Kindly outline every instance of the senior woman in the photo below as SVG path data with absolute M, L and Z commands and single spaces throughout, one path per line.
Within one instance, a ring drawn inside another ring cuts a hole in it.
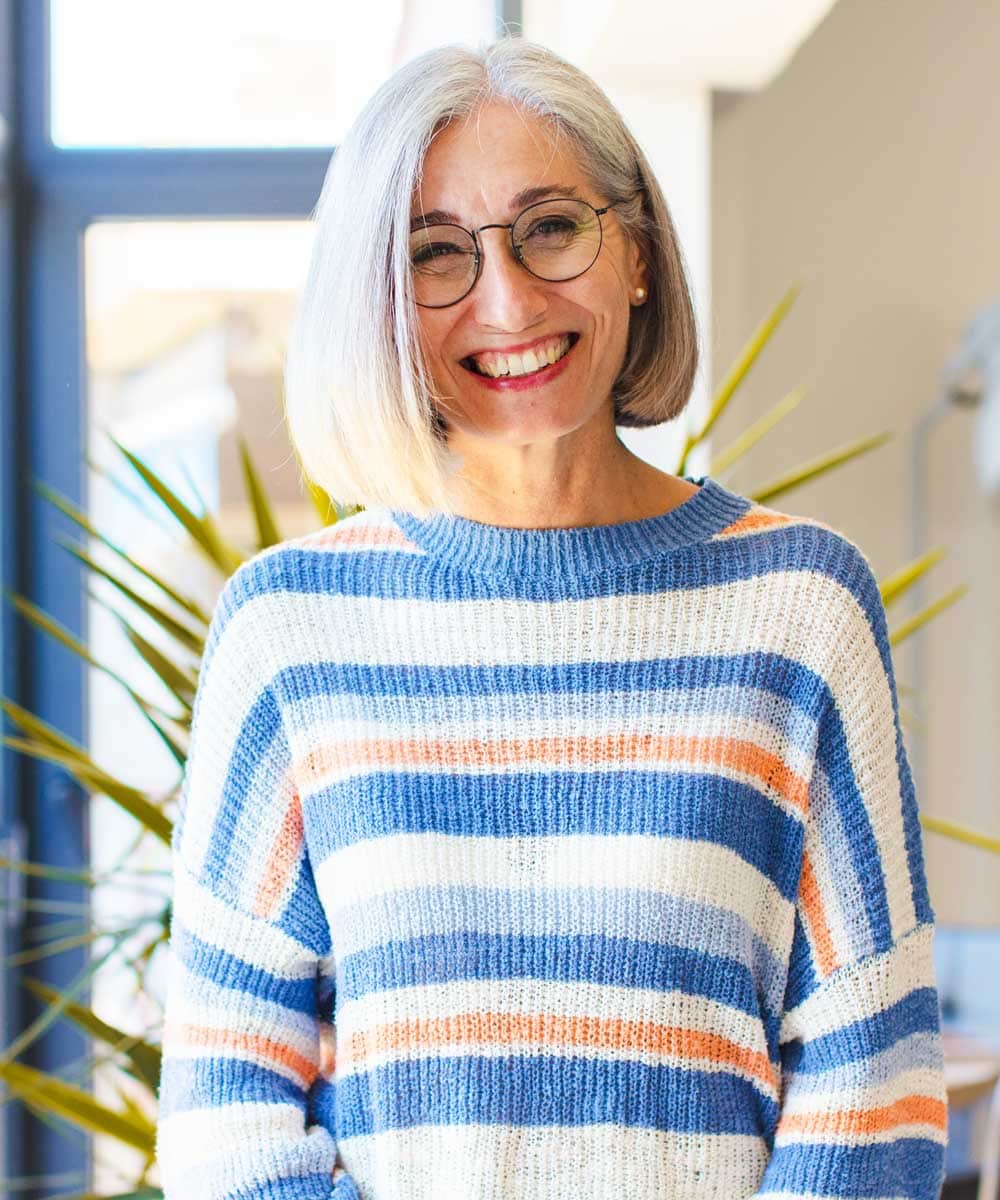
M 640 460 L 616 437 L 616 425 L 657 425 L 683 411 L 698 353 L 687 282 L 667 203 L 640 147 L 595 82 L 541 46 L 508 38 L 480 50 L 447 45 L 409 62 L 377 91 L 334 156 L 316 212 L 317 240 L 286 358 L 288 423 L 307 474 L 360 512 L 256 554 L 226 582 L 208 632 L 173 848 L 175 882 L 157 1150 L 167 1200 L 678 1200 L 780 1197 L 938 1197 L 947 1120 L 932 943 L 934 926 L 880 591 L 862 551 L 832 527 L 761 506 L 707 476 L 677 478 Z

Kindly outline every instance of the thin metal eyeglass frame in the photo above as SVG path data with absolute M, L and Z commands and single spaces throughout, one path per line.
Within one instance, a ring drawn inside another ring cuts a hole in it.
M 421 226 L 417 228 L 457 228 L 471 236 L 475 249 L 475 271 L 469 287 L 457 298 L 444 304 L 432 305 L 414 301 L 417 306 L 434 309 L 442 309 L 458 303 L 470 294 L 480 277 L 483 255 L 478 236 L 483 229 L 502 228 L 508 231 L 511 249 L 516 261 L 532 276 L 548 282 L 565 282 L 578 278 L 592 267 L 599 256 L 603 243 L 603 224 L 600 217 L 621 202 L 613 202 L 598 209 L 580 197 L 569 197 L 553 196 L 533 203 L 522 209 L 511 223 L 489 223 L 472 230 L 450 222 Z M 531 270 L 521 256 L 520 250 L 514 240 L 513 229 L 525 214 L 535 207 L 551 204 L 560 200 L 587 205 L 597 218 L 599 233 L 598 247 L 593 258 L 586 268 L 576 274 L 556 280 L 548 280 Z

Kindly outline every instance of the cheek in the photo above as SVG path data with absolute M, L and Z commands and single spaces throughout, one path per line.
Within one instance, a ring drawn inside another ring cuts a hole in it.
M 602 330 L 608 330 L 628 321 L 629 307 L 627 290 L 616 272 L 609 265 L 599 274 L 595 274 L 594 268 L 579 280 L 581 286 L 578 303 L 590 312 L 596 326 Z

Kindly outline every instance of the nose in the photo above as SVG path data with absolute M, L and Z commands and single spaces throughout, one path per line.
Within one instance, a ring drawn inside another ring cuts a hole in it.
M 510 332 L 517 332 L 530 327 L 542 320 L 547 306 L 543 292 L 544 284 L 519 263 L 512 251 L 509 231 L 502 228 L 492 228 L 479 232 L 482 257 L 480 276 L 471 294 L 474 316 L 478 324 Z

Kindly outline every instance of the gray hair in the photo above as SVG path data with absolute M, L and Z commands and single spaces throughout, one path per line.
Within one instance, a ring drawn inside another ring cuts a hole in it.
M 625 362 L 611 390 L 617 426 L 652 426 L 676 417 L 688 402 L 698 363 L 697 330 L 683 258 L 666 200 L 645 156 L 617 110 L 591 77 L 547 48 L 520 38 L 506 37 L 478 48 L 453 43 L 427 51 L 402 66 L 372 95 L 332 157 L 314 213 L 316 228 L 310 265 L 291 328 L 285 363 L 285 407 L 290 436 L 306 475 L 341 504 L 397 506 L 425 516 L 430 509 L 450 511 L 448 480 L 461 463 L 448 447 L 430 376 L 419 345 L 409 271 L 409 217 L 427 149 L 436 133 L 456 117 L 469 117 L 490 101 L 506 101 L 569 136 L 592 183 L 615 206 L 618 217 L 648 266 L 649 300 L 631 311 Z

